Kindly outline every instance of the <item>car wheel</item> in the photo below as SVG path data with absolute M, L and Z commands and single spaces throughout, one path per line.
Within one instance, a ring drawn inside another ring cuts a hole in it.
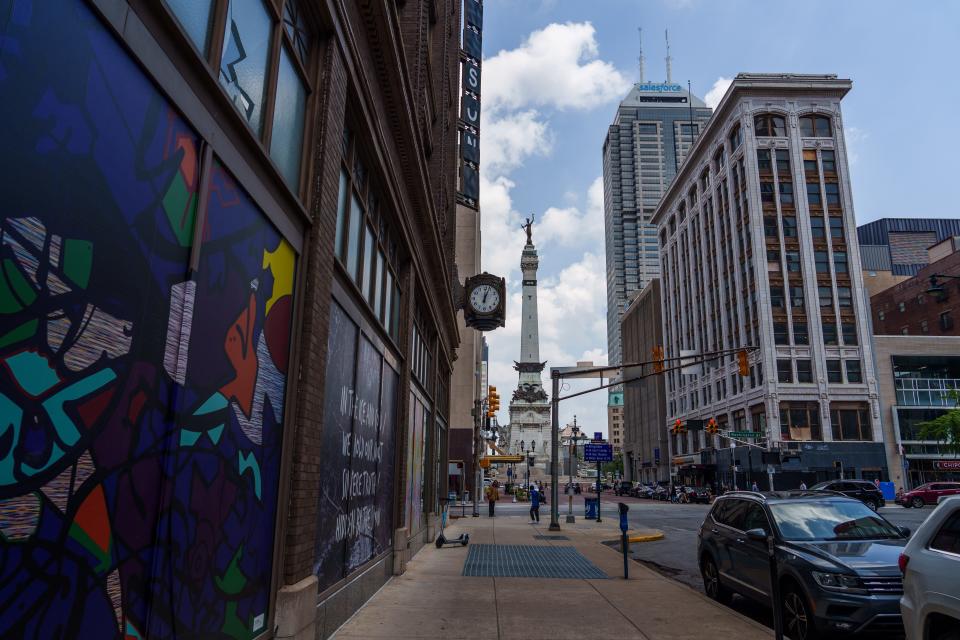
M 815 640 L 819 635 L 814 625 L 810 610 L 804 595 L 795 588 L 788 588 L 782 598 L 783 633 L 793 640 Z
M 701 571 L 705 593 L 712 599 L 722 603 L 728 603 L 730 599 L 730 593 L 721 583 L 718 569 L 712 557 L 707 555 L 702 562 Z
M 878 507 L 878 505 L 876 501 L 872 500 L 867 500 L 865 503 L 868 508 L 875 512 L 877 511 Z
M 924 501 L 922 498 L 918 497 L 914 497 L 911 501 L 911 505 L 915 508 L 922 508 L 924 505 Z

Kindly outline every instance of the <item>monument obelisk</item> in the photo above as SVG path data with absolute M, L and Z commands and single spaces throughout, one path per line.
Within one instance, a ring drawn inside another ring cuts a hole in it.
M 519 374 L 518 384 L 509 406 L 509 448 L 514 454 L 526 455 L 531 451 L 534 455 L 534 465 L 530 470 L 531 479 L 543 480 L 549 464 L 551 445 L 550 406 L 547 395 L 543 388 L 541 375 L 546 363 L 539 360 L 539 343 L 537 297 L 537 272 L 539 264 L 538 254 L 532 240 L 532 218 L 528 218 L 522 227 L 526 233 L 526 243 L 521 254 L 522 288 L 522 306 L 520 357 L 515 363 L 515 369 Z

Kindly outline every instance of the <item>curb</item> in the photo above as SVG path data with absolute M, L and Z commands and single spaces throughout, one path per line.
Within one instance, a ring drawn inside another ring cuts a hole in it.
M 665 536 L 663 532 L 655 532 L 657 533 L 643 535 L 633 536 L 628 537 L 628 543 L 639 543 L 655 541 L 659 540 L 664 539 Z

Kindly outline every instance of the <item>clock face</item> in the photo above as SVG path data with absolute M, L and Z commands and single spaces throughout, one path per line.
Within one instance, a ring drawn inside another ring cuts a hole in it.
M 499 307 L 500 299 L 500 295 L 496 288 L 489 284 L 480 284 L 471 291 L 469 299 L 470 304 L 474 311 L 481 313 L 491 313 Z

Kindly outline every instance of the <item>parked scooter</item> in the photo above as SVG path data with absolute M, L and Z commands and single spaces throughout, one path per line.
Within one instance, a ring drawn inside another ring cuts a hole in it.
M 435 544 L 437 548 L 441 548 L 444 546 L 466 546 L 469 542 L 469 534 L 465 533 L 453 539 L 447 539 L 444 534 L 445 527 L 447 523 L 447 514 L 448 510 L 445 505 L 442 510 L 441 523 L 441 530 L 436 539 Z

